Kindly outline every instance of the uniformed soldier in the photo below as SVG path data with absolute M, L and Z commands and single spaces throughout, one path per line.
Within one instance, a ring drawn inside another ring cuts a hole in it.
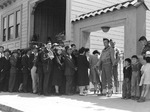
M 147 51 L 150 51 L 150 41 L 147 41 L 147 40 L 145 36 L 142 36 L 141 38 L 140 36 L 139 43 L 140 41 L 143 46 L 143 49 L 141 53 L 142 56 L 145 57 Z
M 102 71 L 102 75 L 101 76 L 102 82 L 103 94 L 106 95 L 106 85 L 108 85 L 108 92 L 107 96 L 110 97 L 112 94 L 112 68 L 115 62 L 114 56 L 114 52 L 113 48 L 109 46 L 109 40 L 107 38 L 103 38 L 103 42 L 105 47 L 102 51 L 102 53 L 100 57 L 100 59 L 97 65 L 98 68 L 99 66 Z

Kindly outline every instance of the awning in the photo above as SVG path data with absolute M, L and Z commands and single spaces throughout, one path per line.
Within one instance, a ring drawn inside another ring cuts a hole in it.
M 71 21 L 74 22 L 75 22 L 89 18 L 97 16 L 111 12 L 113 12 L 117 10 L 122 10 L 120 9 L 128 8 L 132 6 L 135 7 L 139 7 L 140 5 L 144 5 L 144 7 L 148 10 L 149 10 L 145 3 L 146 2 L 144 2 L 141 0 L 130 0 L 125 2 L 119 3 L 108 7 L 102 8 L 104 9 L 100 9 L 87 13 L 83 14 L 79 16 L 73 20 Z

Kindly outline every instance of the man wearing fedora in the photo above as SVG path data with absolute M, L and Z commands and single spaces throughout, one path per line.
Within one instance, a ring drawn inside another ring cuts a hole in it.
M 0 66 L 1 64 L 0 72 L 1 76 L 0 77 L 0 91 L 4 91 L 4 92 L 8 91 L 8 87 L 10 72 L 10 57 L 9 59 L 10 55 L 10 50 L 8 49 L 7 48 L 4 52 L 4 57 L 1 58 L 1 62 Z
M 18 72 L 17 62 L 18 60 L 18 51 L 16 50 L 15 49 L 12 53 L 11 57 L 10 58 L 10 62 L 11 66 L 10 71 L 9 86 L 8 90 L 9 88 L 9 92 L 14 92 L 18 91 L 18 88 L 16 84 L 18 83 L 16 83 L 18 78 L 17 76 Z

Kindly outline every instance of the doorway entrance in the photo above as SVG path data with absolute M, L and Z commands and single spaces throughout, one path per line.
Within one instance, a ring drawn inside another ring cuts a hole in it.
M 148 10 L 148 9 L 144 2 L 135 0 L 131 1 L 127 1 L 122 3 L 116 4 L 112 6 L 101 9 L 81 15 L 74 20 L 72 21 L 73 25 L 73 38 L 78 48 L 85 47 L 90 47 L 90 36 L 91 32 L 94 32 L 99 30 L 105 27 L 106 28 L 114 28 L 120 26 L 124 26 L 124 56 L 125 58 L 130 57 L 135 54 L 138 55 L 141 53 L 141 48 L 143 47 L 139 44 L 138 40 L 141 36 L 145 36 L 146 34 L 146 10 Z
M 56 36 L 56 35 L 60 33 L 65 32 L 66 20 L 66 0 L 44 0 L 44 1 L 38 4 L 35 9 L 34 16 L 34 30 L 33 32 L 35 36 L 37 36 L 39 42 L 43 42 L 44 43 L 48 41 L 49 40 L 51 40 L 53 43 L 57 41 Z
M 108 38 L 109 40 L 112 39 L 113 41 L 114 43 L 115 41 L 115 49 L 116 47 L 119 52 L 120 56 L 120 60 L 118 64 L 118 83 L 119 81 L 118 86 L 118 92 L 120 93 L 122 92 L 123 76 L 123 60 L 124 60 L 122 56 L 120 55 L 124 53 L 124 26 L 120 26 L 112 28 L 106 33 L 101 30 L 95 31 L 90 33 L 90 53 L 92 54 L 93 51 L 96 50 L 100 51 L 100 54 L 104 48 L 104 45 L 102 40 L 104 39 L 102 38 Z M 113 82 L 113 88 L 115 85 L 114 77 L 112 79 L 114 80 L 112 80 Z M 94 85 L 90 84 L 91 86 L 90 85 L 91 89 L 93 86 Z M 114 87 L 114 91 L 115 93 L 115 89 Z M 88 48 L 88 45 L 87 46 Z

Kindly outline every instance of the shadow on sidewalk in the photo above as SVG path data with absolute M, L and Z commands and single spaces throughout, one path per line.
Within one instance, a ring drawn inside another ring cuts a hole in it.
M 115 98 L 111 97 L 110 98 L 103 96 L 90 96 L 92 95 L 84 96 L 79 96 L 76 95 L 72 96 L 61 96 L 61 98 L 69 99 L 71 100 L 75 100 L 83 102 L 91 103 L 92 105 L 87 107 L 84 108 L 94 108 L 91 106 L 93 105 L 101 107 L 104 107 L 114 109 L 121 110 L 118 112 L 122 112 L 120 111 L 122 110 L 130 112 L 150 112 L 150 102 L 149 100 L 143 103 L 138 103 L 137 101 L 129 100 L 131 99 L 127 100 L 120 99 L 122 98 L 118 96 L 119 97 L 113 97 Z M 104 109 L 100 109 L 100 108 L 96 110 L 102 111 Z

